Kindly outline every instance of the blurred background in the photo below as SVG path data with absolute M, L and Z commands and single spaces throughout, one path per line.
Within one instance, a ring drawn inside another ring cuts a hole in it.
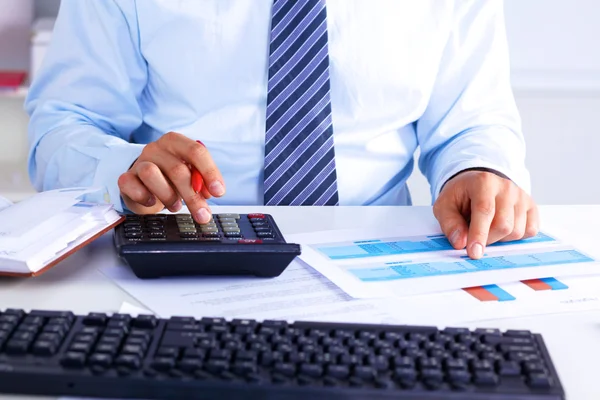
M 600 0 L 505 0 L 506 23 L 511 53 L 512 77 L 513 87 L 521 114 L 528 148 L 527 162 L 532 178 L 533 195 L 539 204 L 600 204 L 600 185 L 596 184 L 600 170 L 600 130 L 596 119 L 600 112 L 600 29 Z M 23 102 L 27 93 L 27 80 L 19 81 L 21 75 L 1 75 L 8 70 L 24 71 L 28 76 L 34 76 L 51 37 L 53 20 L 59 8 L 60 0 L 0 0 L 0 195 L 17 201 L 33 193 L 27 174 L 27 116 L 23 110 Z M 430 205 L 429 185 L 417 170 L 409 182 L 415 205 Z

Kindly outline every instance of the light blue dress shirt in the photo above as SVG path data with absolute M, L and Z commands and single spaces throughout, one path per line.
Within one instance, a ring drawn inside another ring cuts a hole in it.
M 30 178 L 38 190 L 75 186 L 99 186 L 106 190 L 87 200 L 111 202 L 121 211 L 117 179 L 137 158 L 145 145 L 172 130 L 205 142 L 224 177 L 228 193 L 210 204 L 246 205 L 262 204 L 268 52 L 272 0 L 63 0 L 50 48 L 25 104 L 31 118 L 29 134 L 31 148 L 29 162 Z M 469 167 L 495 168 L 529 193 L 529 175 L 524 163 L 525 149 L 519 116 L 510 86 L 509 63 L 501 0 L 327 0 L 332 110 L 340 205 L 403 205 L 411 203 L 406 181 L 413 170 L 415 149 L 420 146 L 420 168 L 430 182 L 434 201 L 443 183 L 454 174 Z

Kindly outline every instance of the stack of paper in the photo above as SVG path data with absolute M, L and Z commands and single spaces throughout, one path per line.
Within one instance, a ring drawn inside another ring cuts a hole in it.
M 80 197 L 96 190 L 87 188 L 72 188 L 43 192 L 17 203 L 0 209 L 0 274 L 29 276 L 37 274 L 60 261 L 96 237 L 109 230 L 123 219 L 109 204 L 96 204 L 81 202 Z

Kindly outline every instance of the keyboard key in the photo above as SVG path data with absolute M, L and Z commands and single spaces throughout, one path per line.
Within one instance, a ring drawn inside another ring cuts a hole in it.
M 505 336 L 513 337 L 530 338 L 533 336 L 531 332 L 527 330 L 508 330 L 505 332 Z
M 353 368 L 352 375 L 367 381 L 374 379 L 376 373 L 374 368 L 370 366 L 366 366 L 358 365 Z
M 342 365 L 328 365 L 325 372 L 328 376 L 336 378 L 343 379 L 349 376 L 350 372 L 350 370 L 348 366 Z
M 87 326 L 104 326 L 106 323 L 107 319 L 108 319 L 106 314 L 102 313 L 89 313 L 83 320 L 83 324 Z
M 161 357 L 178 358 L 179 356 L 180 351 L 178 347 L 161 347 L 156 351 L 156 356 Z M 197 349 L 186 349 L 186 351 L 189 350 L 199 350 Z
M 520 364 L 514 361 L 508 361 L 502 360 L 497 362 L 497 371 L 500 376 L 519 376 L 521 372 Z
M 89 358 L 88 363 L 91 365 L 96 365 L 107 368 L 108 367 L 112 364 L 113 359 L 111 355 L 102 353 L 93 353 Z
M 201 359 L 197 358 L 185 358 L 183 359 L 177 363 L 177 367 L 181 370 L 188 373 L 191 373 L 201 368 L 202 368 L 203 363 Z
M 452 382 L 457 383 L 461 383 L 465 384 L 471 381 L 471 375 L 468 371 L 464 370 L 451 370 L 447 372 L 448 379 Z
M 496 386 L 499 382 L 498 378 L 496 374 L 490 371 L 475 371 L 473 375 L 473 381 L 475 385 L 480 386 Z
M 467 363 L 462 359 L 446 359 L 444 363 L 445 368 L 449 370 L 465 370 L 467 367 Z
M 84 353 L 74 352 L 68 352 L 61 358 L 60 362 L 63 367 L 68 368 L 80 368 L 84 367 L 86 359 L 86 355 Z
M 274 371 L 278 373 L 282 374 L 286 376 L 294 376 L 296 372 L 296 367 L 293 365 L 295 364 L 278 362 L 274 365 Z
M 115 365 L 132 369 L 139 369 L 141 366 L 141 361 L 139 357 L 135 355 L 125 354 L 118 356 L 115 360 Z
M 301 363 L 299 369 L 299 373 L 306 375 L 310 377 L 318 377 L 322 375 L 323 373 L 323 369 L 321 365 L 305 363 Z
M 57 345 L 54 342 L 41 340 L 37 340 L 32 347 L 32 354 L 40 356 L 47 356 L 54 355 L 57 349 Z
M 221 359 L 208 359 L 210 360 L 206 361 L 205 366 L 206 370 L 213 373 L 219 373 L 224 371 L 228 369 L 229 367 L 229 362 L 225 360 Z
M 151 364 L 152 368 L 156 369 L 158 371 L 167 371 L 171 369 L 175 366 L 175 358 L 171 357 L 156 357 L 152 362 Z
M 491 362 L 487 360 L 478 360 L 474 359 L 476 360 L 471 360 L 470 365 L 473 371 L 491 371 L 493 370 L 493 366 Z
M 552 387 L 553 385 L 552 379 L 547 375 L 543 373 L 533 373 L 529 375 L 527 380 L 527 384 L 533 388 L 537 388 L 544 389 Z
M 535 373 L 540 373 L 545 371 L 545 369 L 541 363 L 537 362 L 524 362 L 523 364 L 523 368 L 528 374 Z
M 10 339 L 5 345 L 4 349 L 7 354 L 12 355 L 22 355 L 27 353 L 29 346 L 31 342 L 24 340 L 16 340 Z
M 121 351 L 122 354 L 126 354 L 133 355 L 142 358 L 145 352 L 145 348 L 139 345 L 124 345 Z
M 132 321 L 131 325 L 136 328 L 147 329 L 152 329 L 156 326 L 157 322 L 157 318 L 153 315 L 149 315 L 141 314 L 143 315 L 139 315 Z
M 80 352 L 86 354 L 90 352 L 92 345 L 91 343 L 75 342 L 70 345 L 69 350 L 69 351 L 74 352 Z

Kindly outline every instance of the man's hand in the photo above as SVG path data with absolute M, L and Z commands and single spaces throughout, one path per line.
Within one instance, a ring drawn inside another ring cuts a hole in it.
M 124 203 L 131 211 L 137 214 L 150 214 L 158 212 L 166 208 L 173 213 L 181 210 L 183 198 L 191 214 L 198 223 L 207 223 L 212 216 L 206 200 L 213 196 L 220 197 L 225 193 L 225 186 L 221 175 L 207 149 L 201 144 L 181 134 L 169 132 L 154 142 L 147 144 L 139 157 L 127 172 L 119 177 L 118 183 Z M 204 184 L 199 194 L 193 191 L 191 180 L 191 167 L 196 168 L 202 176 Z
M 466 171 L 459 174 L 447 182 L 434 205 L 433 210 L 435 216 L 439 222 L 444 233 L 455 249 L 462 249 L 466 247 L 468 255 L 475 260 L 482 257 L 486 245 L 499 241 L 511 241 L 533 236 L 537 234 L 539 227 L 539 219 L 537 207 L 528 194 L 518 187 L 511 181 L 489 172 L 471 171 Z

